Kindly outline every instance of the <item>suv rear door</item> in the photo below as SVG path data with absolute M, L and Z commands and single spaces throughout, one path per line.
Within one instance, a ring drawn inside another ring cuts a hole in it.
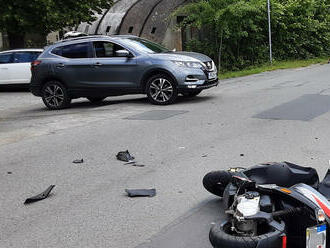
M 121 50 L 127 50 L 115 43 L 107 41 L 93 41 L 93 48 L 94 58 L 92 58 L 92 65 L 93 63 L 92 73 L 95 86 L 121 90 L 126 89 L 136 89 L 137 87 L 136 78 L 137 80 L 137 61 L 135 57 L 120 57 L 116 56 L 116 51 Z
M 81 42 L 57 47 L 52 50 L 51 53 L 60 56 L 54 60 L 53 67 L 54 74 L 62 80 L 62 81 L 67 83 L 68 87 L 72 89 L 77 88 L 82 89 L 87 88 L 91 86 L 93 81 L 93 77 L 90 72 L 91 70 L 91 62 L 92 50 L 90 42 Z

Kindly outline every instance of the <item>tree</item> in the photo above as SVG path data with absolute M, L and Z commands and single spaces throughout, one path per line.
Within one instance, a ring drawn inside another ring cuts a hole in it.
M 60 30 L 66 27 L 72 27 L 82 22 L 91 22 L 95 20 L 94 13 L 101 13 L 103 9 L 107 9 L 110 8 L 113 2 L 112 0 L 27 0 L 0 0 L 0 31 L 8 33 L 9 44 L 11 48 L 24 47 L 24 37 L 26 33 L 37 33 L 42 35 L 46 35 L 51 32 Z
M 267 62 L 268 58 L 268 32 L 266 0 L 194 0 L 193 2 L 178 9 L 175 14 L 188 16 L 184 20 L 180 25 L 183 27 L 198 27 L 204 34 L 200 40 L 190 40 L 186 45 L 189 49 L 206 53 L 220 64 L 220 57 L 222 68 L 230 70 L 238 70 L 252 65 L 256 65 Z M 273 45 L 273 53 L 276 60 L 297 59 L 303 59 L 318 56 L 325 56 L 330 55 L 330 0 L 271 0 L 272 6 L 272 23 Z M 207 34 L 204 30 L 208 30 Z

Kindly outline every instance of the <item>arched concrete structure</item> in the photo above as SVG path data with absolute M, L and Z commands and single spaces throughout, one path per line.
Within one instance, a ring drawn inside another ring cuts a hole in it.
M 180 50 L 182 46 L 181 31 L 174 31 L 173 28 L 176 24 L 176 18 L 172 19 L 170 17 L 174 10 L 180 6 L 187 3 L 192 0 L 116 0 L 113 6 L 108 10 L 104 10 L 101 15 L 96 14 L 97 20 L 91 24 L 83 23 L 78 26 L 77 31 L 92 34 L 114 35 L 115 34 L 130 34 L 146 38 L 159 43 L 162 43 L 172 49 L 175 48 Z
M 141 33 L 140 32 L 140 36 L 154 41 L 160 43 L 162 43 L 165 37 L 165 34 L 171 22 L 170 17 L 170 16 L 174 10 L 185 2 L 187 1 L 185 0 L 162 0 L 153 10 L 153 11 L 146 22 Z
M 135 5 L 135 3 L 139 1 L 137 0 L 118 0 L 106 14 L 105 14 L 103 19 L 99 26 L 99 29 L 98 29 L 96 34 L 105 34 L 110 35 L 119 33 L 119 29 L 121 25 L 122 21 L 124 17 L 127 13 L 130 8 Z
M 122 22 L 119 34 L 131 34 L 133 35 L 140 36 L 141 32 L 146 21 L 152 12 L 153 10 L 162 0 L 139 0 L 127 13 L 123 19 Z

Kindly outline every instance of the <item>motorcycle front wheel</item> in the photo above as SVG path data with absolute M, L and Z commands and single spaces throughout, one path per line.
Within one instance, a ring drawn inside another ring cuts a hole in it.
M 269 232 L 262 234 L 258 236 L 241 236 L 237 234 L 236 235 L 232 233 L 230 228 L 232 224 L 228 221 L 224 223 L 218 223 L 213 226 L 210 231 L 209 237 L 210 241 L 214 248 L 238 248 L 242 247 L 247 248 L 282 248 L 282 237 L 280 237 L 284 234 L 279 231 L 275 230 L 269 230 Z

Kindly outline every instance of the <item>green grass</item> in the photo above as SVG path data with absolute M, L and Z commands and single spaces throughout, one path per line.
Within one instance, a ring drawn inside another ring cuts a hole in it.
M 314 64 L 324 64 L 328 63 L 329 59 L 330 58 L 315 58 L 313 59 L 302 60 L 286 61 L 274 61 L 272 65 L 268 64 L 247 68 L 239 71 L 232 71 L 220 72 L 219 77 L 219 79 L 225 79 L 239 77 L 270 71 L 281 69 L 286 69 L 304 67 Z

